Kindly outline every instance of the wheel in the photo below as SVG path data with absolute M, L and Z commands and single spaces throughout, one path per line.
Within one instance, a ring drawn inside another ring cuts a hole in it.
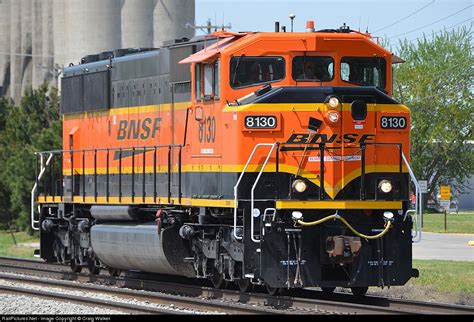
M 95 275 L 99 275 L 101 271 L 100 263 L 98 260 L 90 259 L 88 261 L 88 267 L 90 274 Z
M 240 291 L 246 293 L 244 292 L 248 292 L 251 290 L 252 286 L 250 279 L 246 278 L 242 278 L 237 280 L 236 280 L 235 284 L 236 283 Z
M 281 289 L 276 287 L 272 287 L 270 286 L 266 283 L 265 282 L 265 287 L 268 294 L 272 296 L 274 296 L 278 295 L 281 291 Z
M 82 270 L 82 266 L 78 264 L 77 263 L 75 259 L 74 258 L 70 260 L 70 266 L 71 270 L 75 273 L 80 273 Z
M 334 292 L 335 288 L 336 287 L 321 287 L 323 293 L 326 294 L 332 294 Z
M 351 290 L 354 296 L 364 296 L 367 292 L 368 291 L 368 287 L 352 287 Z
M 221 274 L 214 268 L 212 272 L 212 277 L 211 275 L 210 279 L 214 288 L 219 289 L 224 289 L 226 286 L 226 282 L 224 279 L 223 274 Z
M 110 268 L 109 266 L 108 270 L 109 274 L 114 277 L 119 277 L 121 275 L 121 271 L 120 269 Z

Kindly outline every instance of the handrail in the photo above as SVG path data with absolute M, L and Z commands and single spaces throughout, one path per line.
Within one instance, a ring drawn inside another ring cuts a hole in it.
M 416 195 L 415 204 L 415 210 L 407 210 L 405 216 L 412 212 L 415 212 L 415 233 L 412 237 L 412 242 L 417 243 L 421 241 L 422 233 L 421 225 L 422 205 L 422 195 L 420 186 L 403 152 L 402 153 L 402 158 L 407 168 L 410 175 L 411 179 L 415 186 L 415 197 Z
M 272 154 L 274 149 L 277 144 L 278 143 L 275 143 L 271 144 L 263 144 L 267 146 L 272 146 L 267 156 L 253 185 L 251 191 L 251 220 L 250 218 L 251 224 L 251 240 L 256 243 L 260 243 L 260 239 L 258 239 L 254 238 L 254 193 L 255 189 L 266 166 L 270 157 Z
M 101 151 L 105 151 L 109 150 L 113 151 L 122 149 L 123 150 L 130 150 L 130 152 L 133 148 L 138 149 L 149 149 L 160 148 L 169 147 L 173 148 L 178 147 L 183 147 L 183 145 L 179 144 L 170 144 L 168 145 L 162 145 L 140 146 L 121 147 L 111 148 L 97 148 L 81 149 L 73 150 L 75 149 L 59 150 L 55 150 L 45 151 L 33 152 L 36 154 L 48 154 L 52 153 L 57 154 L 68 152 L 68 153 L 73 152 L 80 152 Z
M 238 197 L 238 187 L 248 167 L 248 166 L 256 151 L 260 146 L 272 146 L 272 152 L 277 143 L 258 143 L 260 144 L 256 144 L 253 150 L 248 159 L 246 164 L 239 177 L 234 187 L 234 221 L 233 234 L 236 239 L 240 240 L 244 237 L 237 235 L 237 219 Z M 252 226 L 253 224 L 253 208 L 252 206 L 251 220 Z M 265 162 L 265 166 L 267 162 L 271 153 L 269 153 Z M 260 173 L 258 178 L 259 180 L 260 175 Z
M 72 149 L 43 151 L 34 152 L 35 155 L 40 157 L 41 170 L 31 191 L 31 226 L 33 230 L 40 230 L 37 224 L 41 221 L 35 219 L 35 199 L 37 191 L 40 186 L 38 183 L 45 173 L 51 161 L 56 155 L 63 159 L 66 153 L 71 154 L 71 161 L 75 153 L 82 153 L 82 173 L 85 174 L 85 156 L 86 152 L 94 152 L 93 160 L 94 176 L 94 185 L 93 192 L 94 200 L 97 200 L 97 153 L 102 151 L 106 152 L 106 177 L 106 197 L 108 202 L 109 194 L 109 167 L 110 151 L 119 151 L 120 155 L 125 151 L 132 150 L 132 164 L 135 160 L 134 156 L 137 150 L 147 150 L 154 151 L 153 157 L 154 169 L 154 188 L 153 197 L 156 203 L 157 194 L 156 191 L 156 164 L 157 158 L 156 153 L 159 148 L 168 148 L 168 180 L 171 180 L 170 172 L 171 170 L 171 151 L 175 148 L 179 148 L 178 161 L 179 182 L 178 193 L 178 198 L 181 198 L 182 184 L 181 170 L 182 171 L 181 153 L 183 145 L 179 144 L 170 144 L 166 145 L 136 146 L 127 147 L 105 148 Z M 71 162 L 71 199 L 74 195 L 74 185 L 73 162 Z M 122 168 L 121 163 L 122 158 L 119 158 L 119 201 L 121 198 L 121 172 Z M 145 198 L 146 190 L 145 176 L 143 175 L 142 186 L 142 198 Z M 86 198 L 85 183 L 85 175 L 82 179 L 82 197 Z M 145 174 L 146 158 L 143 154 L 143 174 Z M 135 188 L 133 178 L 132 180 L 133 184 L 132 189 L 132 201 L 135 196 Z M 132 169 L 132 178 L 135 174 L 135 168 L 133 164 Z M 171 190 L 168 190 L 168 198 L 171 198 Z M 48 156 L 46 163 L 44 161 L 45 156 Z M 53 173 L 50 181 L 54 181 Z M 169 181 L 168 187 L 171 189 Z M 63 195 L 64 191 L 60 193 Z M 46 192 L 46 182 L 45 187 Z
M 49 153 L 49 156 L 45 164 L 43 164 L 44 159 L 42 153 L 40 156 L 41 169 L 39 174 L 33 187 L 31 193 L 31 214 L 30 212 L 31 220 L 31 226 L 33 230 L 39 230 L 39 225 L 37 228 L 36 224 L 39 224 L 40 220 L 35 220 L 34 211 L 35 197 L 35 193 L 38 186 L 38 183 L 41 178 L 45 172 L 46 168 L 49 164 L 53 156 L 53 153 Z

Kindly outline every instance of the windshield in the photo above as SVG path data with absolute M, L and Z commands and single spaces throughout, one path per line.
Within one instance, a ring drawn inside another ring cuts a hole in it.
M 321 56 L 298 56 L 293 59 L 292 66 L 292 76 L 294 80 L 302 81 L 332 81 L 334 74 L 334 62 L 331 57 Z
M 365 86 L 376 86 L 381 88 L 385 88 L 386 82 L 386 64 L 385 59 L 377 57 L 372 58 L 370 57 L 343 57 L 341 60 L 341 79 L 344 81 Z
M 238 88 L 247 87 L 259 84 L 273 82 L 281 80 L 285 77 L 285 62 L 283 57 L 258 57 L 240 56 L 231 58 L 230 71 L 230 80 L 232 88 Z

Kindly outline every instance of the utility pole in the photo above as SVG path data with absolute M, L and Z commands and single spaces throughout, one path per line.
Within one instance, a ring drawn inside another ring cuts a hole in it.
M 216 25 L 212 25 L 211 20 L 212 19 L 208 19 L 206 25 L 201 25 L 201 26 L 188 23 L 186 24 L 186 28 L 190 27 L 195 29 L 199 29 L 209 34 L 213 31 L 212 30 L 213 28 L 215 32 L 216 31 L 220 28 L 222 29 L 220 30 L 231 29 L 232 27 L 230 22 L 228 25 L 222 25 L 220 26 Z

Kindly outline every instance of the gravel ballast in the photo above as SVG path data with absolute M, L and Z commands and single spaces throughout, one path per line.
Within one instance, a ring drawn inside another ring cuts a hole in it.
M 21 296 L 23 299 L 14 300 L 20 296 L 12 295 L 0 294 L 0 314 L 93 314 L 111 314 L 126 313 L 114 310 L 109 310 L 98 307 L 93 307 L 84 305 L 68 303 L 59 301 L 47 300 L 32 296 Z M 129 304 L 158 308 L 181 313 L 194 314 L 220 314 L 217 312 L 212 312 L 202 311 L 178 307 L 174 305 L 164 305 L 133 299 L 127 299 L 103 293 L 70 290 L 57 287 L 48 287 L 35 284 L 14 282 L 0 278 L 0 285 L 18 287 L 39 291 L 59 293 L 83 297 L 93 298 Z M 79 308 L 73 312 L 70 306 Z
M 73 303 L 56 301 L 21 295 L 0 294 L 0 315 L 14 315 L 21 314 L 30 315 L 34 314 L 61 315 L 101 315 L 124 314 L 128 314 L 123 312 L 119 311 L 96 307 L 91 307 Z

